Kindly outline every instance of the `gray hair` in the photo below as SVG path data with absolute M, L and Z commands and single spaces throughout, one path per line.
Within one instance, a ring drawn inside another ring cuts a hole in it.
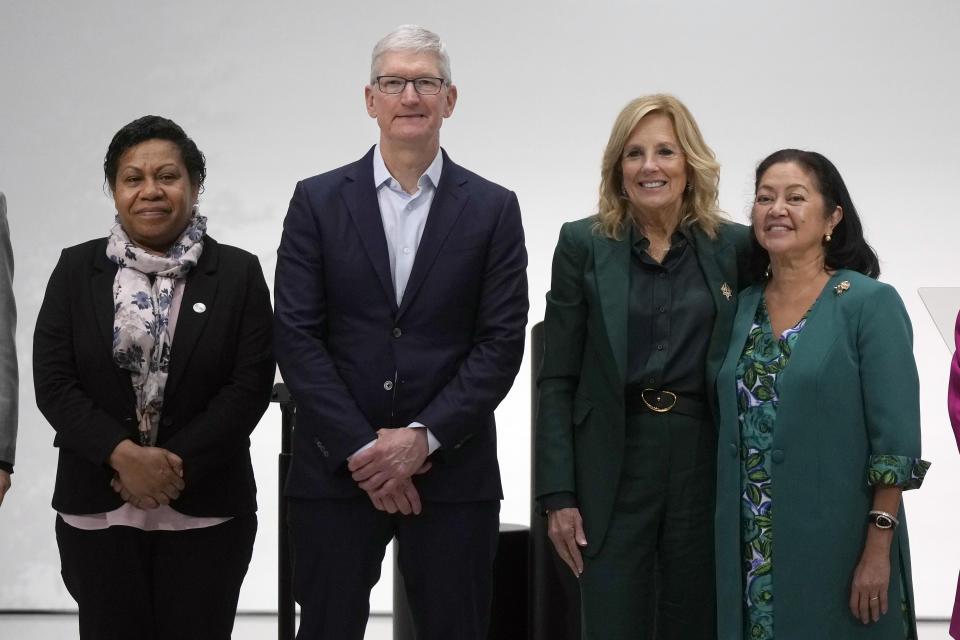
M 449 57 L 444 44 L 437 34 L 417 25 L 407 25 L 399 26 L 378 41 L 372 52 L 370 84 L 374 84 L 379 73 L 381 57 L 387 52 L 396 51 L 420 53 L 418 52 L 428 52 L 435 55 L 439 64 L 439 72 L 447 85 L 453 84 Z

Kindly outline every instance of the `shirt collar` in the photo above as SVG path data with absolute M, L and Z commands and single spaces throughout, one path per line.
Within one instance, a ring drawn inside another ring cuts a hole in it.
M 373 161 L 374 183 L 377 190 L 386 183 L 390 188 L 402 189 L 387 169 L 378 143 L 374 148 Z M 429 180 L 434 188 L 439 184 L 439 180 L 442 172 L 443 162 L 442 152 L 439 148 L 436 156 L 418 181 L 418 187 L 423 188 L 425 179 Z
M 631 244 L 639 249 L 644 249 L 648 246 L 649 241 L 635 223 L 629 225 L 630 235 L 629 240 Z M 675 231 L 671 239 L 672 243 L 681 238 L 689 244 L 694 244 L 692 229 L 685 225 L 679 225 Z

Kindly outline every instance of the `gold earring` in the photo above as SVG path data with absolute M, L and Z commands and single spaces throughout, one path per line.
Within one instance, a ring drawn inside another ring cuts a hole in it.
M 828 244 L 831 240 L 831 235 L 828 233 L 827 233 L 824 238 L 824 242 Z

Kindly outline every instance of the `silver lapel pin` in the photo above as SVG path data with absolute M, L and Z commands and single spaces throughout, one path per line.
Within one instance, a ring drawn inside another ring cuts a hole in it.
M 199 302 L 194 304 L 192 308 L 194 312 L 199 313 L 204 313 L 206 310 L 206 306 L 203 302 Z

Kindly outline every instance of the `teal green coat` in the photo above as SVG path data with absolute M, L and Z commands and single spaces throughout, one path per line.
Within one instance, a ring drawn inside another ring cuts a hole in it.
M 848 608 L 852 576 L 861 554 L 868 525 L 867 512 L 872 508 L 873 488 L 866 483 L 870 455 L 920 456 L 919 382 L 912 350 L 912 327 L 899 295 L 892 287 L 852 271 L 840 270 L 832 277 L 810 313 L 784 371 L 778 377 L 779 401 L 772 444 L 774 629 L 777 640 L 844 639 L 904 639 L 904 624 L 899 602 L 913 602 L 906 521 L 902 507 L 890 554 L 889 612 L 876 623 L 865 625 L 854 619 Z M 720 411 L 716 527 L 718 639 L 742 640 L 743 574 L 741 563 L 741 461 L 735 371 L 762 295 L 762 286 L 751 286 L 741 294 L 729 348 L 717 381 Z M 850 288 L 837 296 L 834 286 L 848 280 Z M 904 598 L 901 575 L 909 590 Z
M 545 353 L 538 380 L 539 402 L 535 449 L 534 489 L 536 497 L 562 492 L 575 494 L 589 544 L 584 553 L 594 556 L 601 547 L 616 495 L 623 456 L 625 433 L 624 392 L 627 362 L 628 301 L 632 250 L 628 239 L 614 240 L 594 230 L 595 216 L 563 225 L 553 261 L 552 279 L 544 321 Z M 736 305 L 736 292 L 742 287 L 738 275 L 746 254 L 747 228 L 733 223 L 722 225 L 713 241 L 697 228 L 692 233 L 698 261 L 716 309 L 711 336 L 706 365 L 706 388 L 714 407 L 714 380 L 726 349 Z

